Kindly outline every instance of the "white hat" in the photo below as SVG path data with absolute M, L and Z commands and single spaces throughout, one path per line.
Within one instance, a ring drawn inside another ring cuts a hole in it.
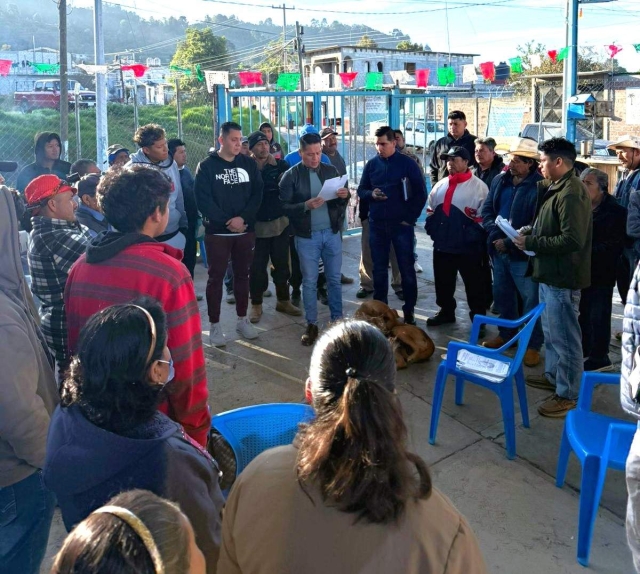
M 621 139 L 610 145 L 606 147 L 609 149 L 614 150 L 618 148 L 629 148 L 640 149 L 640 137 L 636 136 L 629 135 L 621 136 Z
M 528 138 L 515 138 L 508 150 L 508 154 L 539 160 L 540 158 L 538 149 L 538 145 L 536 141 Z

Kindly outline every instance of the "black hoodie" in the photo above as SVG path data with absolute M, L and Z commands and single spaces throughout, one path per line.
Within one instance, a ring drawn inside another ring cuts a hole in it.
M 227 221 L 238 216 L 242 217 L 247 227 L 248 232 L 253 231 L 257 213 L 262 201 L 263 189 L 263 183 L 261 175 L 256 163 L 251 157 L 239 154 L 230 162 L 220 157 L 217 151 L 212 151 L 209 156 L 198 164 L 195 175 L 195 192 L 198 208 L 202 215 L 207 233 L 212 234 L 231 234 L 226 225 Z

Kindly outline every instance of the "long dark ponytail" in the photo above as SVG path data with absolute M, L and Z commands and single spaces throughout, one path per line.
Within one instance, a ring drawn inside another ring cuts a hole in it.
M 357 519 L 375 523 L 395 522 L 402 514 L 409 499 L 425 499 L 431 494 L 431 480 L 425 463 L 418 456 L 406 450 L 407 430 L 395 389 L 395 362 L 391 345 L 378 329 L 362 321 L 347 321 L 331 327 L 318 341 L 311 360 L 310 377 L 316 420 L 302 431 L 297 467 L 298 478 L 303 486 L 317 485 L 324 500 L 329 501 L 342 511 L 355 514 Z

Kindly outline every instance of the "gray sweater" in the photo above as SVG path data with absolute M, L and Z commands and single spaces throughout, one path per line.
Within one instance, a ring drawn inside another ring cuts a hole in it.
M 4 185 L 0 189 L 0 257 L 0 368 L 0 488 L 12 485 L 26 478 L 44 466 L 45 449 L 51 414 L 59 401 L 51 356 L 47 349 L 38 325 L 37 312 L 23 273 L 20 256 L 18 223 L 11 193 Z

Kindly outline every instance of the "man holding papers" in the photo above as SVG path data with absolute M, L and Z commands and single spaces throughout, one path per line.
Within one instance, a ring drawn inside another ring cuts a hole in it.
M 574 144 L 563 138 L 552 138 L 539 145 L 541 171 L 545 179 L 537 184 L 538 194 L 536 214 L 532 232 L 514 238 L 513 242 L 519 249 L 533 251 L 533 280 L 539 284 L 539 299 L 546 304 L 542 319 L 545 348 L 545 375 L 527 377 L 527 384 L 554 393 L 537 410 L 543 417 L 564 418 L 567 412 L 576 407 L 583 370 L 583 360 L 581 334 L 578 318 L 581 289 L 589 287 L 591 279 L 592 211 L 589 193 L 574 171 L 576 152 Z
M 369 203 L 369 241 L 373 266 L 374 299 L 387 303 L 388 285 L 388 273 L 390 245 L 393 244 L 401 274 L 404 297 L 403 313 L 405 324 L 415 324 L 414 310 L 417 299 L 417 282 L 413 256 L 414 226 L 426 202 L 426 189 L 424 177 L 420 168 L 413 159 L 397 151 L 394 130 L 388 126 L 384 126 L 375 131 L 377 155 L 366 163 L 358 189 L 359 200 Z
M 339 177 L 336 168 L 331 165 L 321 163 L 322 150 L 320 134 L 309 132 L 300 138 L 300 162 L 285 173 L 280 182 L 280 196 L 285 214 L 289 219 L 293 231 L 302 274 L 302 292 L 307 327 L 301 339 L 302 345 L 311 346 L 318 337 L 317 316 L 317 280 L 320 259 L 324 262 L 328 291 L 328 299 L 332 322 L 342 317 L 341 270 L 342 260 L 342 243 L 340 234 L 350 193 L 347 188 L 337 186 L 335 181 L 327 181 Z

